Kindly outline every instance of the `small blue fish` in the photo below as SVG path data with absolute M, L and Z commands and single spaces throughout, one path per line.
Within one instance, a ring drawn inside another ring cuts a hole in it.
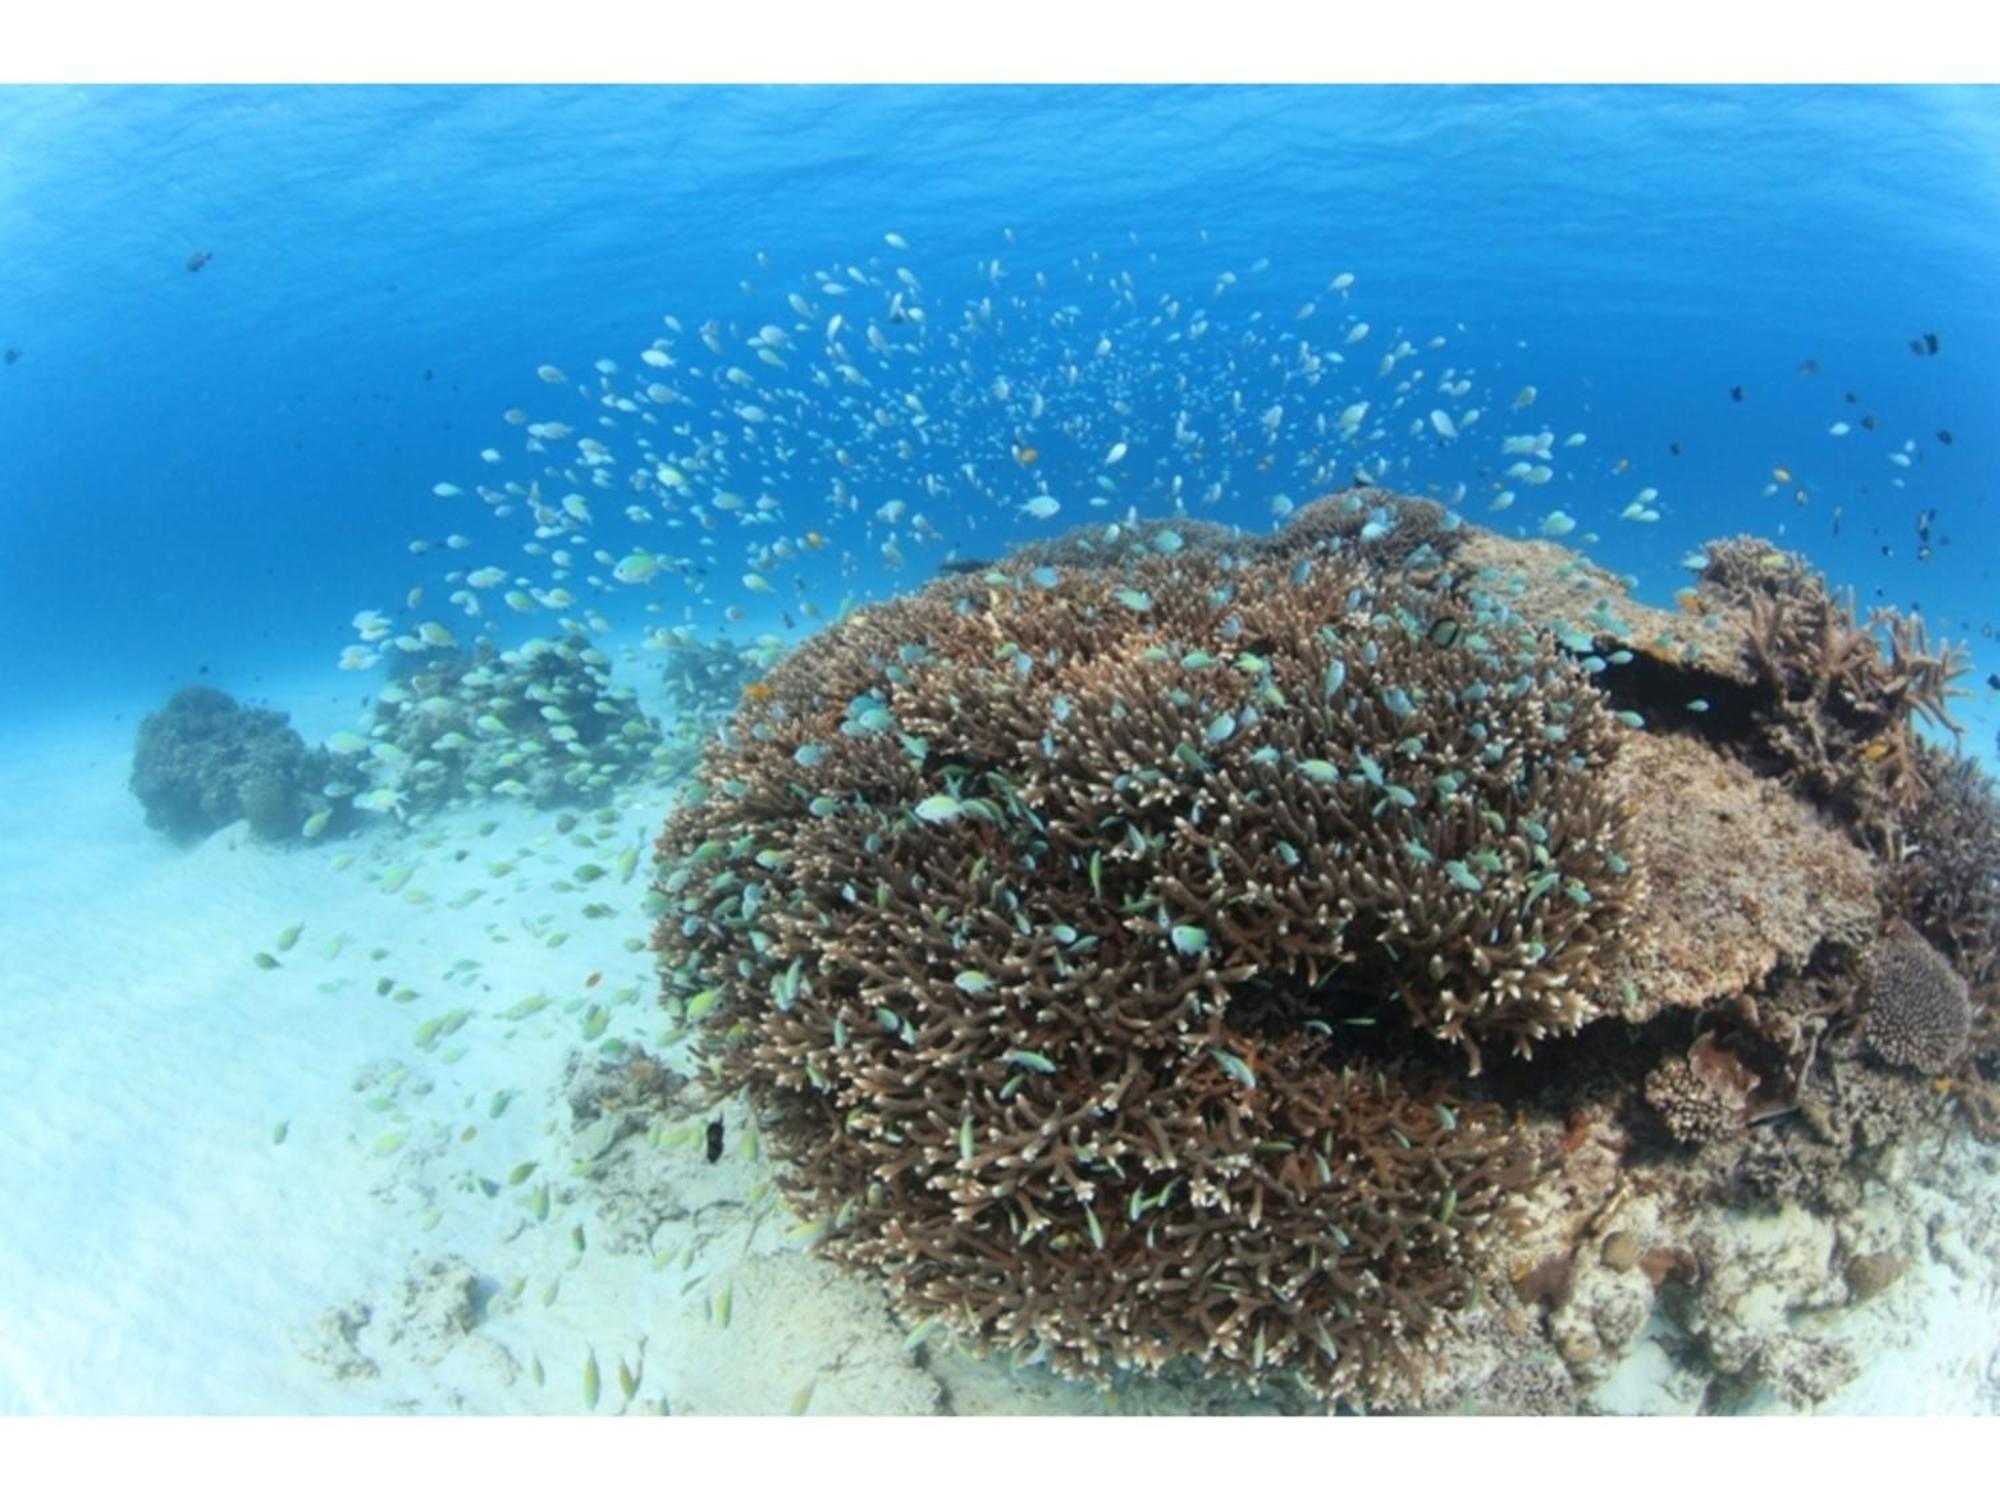
M 1246 1088 L 1255 1089 L 1256 1081 L 1254 1072 L 1248 1063 L 1231 1052 L 1219 1048 L 1211 1050 L 1211 1055 L 1224 1073 L 1234 1081 Z
M 1044 1074 L 1053 1074 L 1056 1070 L 1056 1065 L 1041 1053 L 1023 1049 L 1010 1049 L 1002 1054 L 1001 1060 L 1011 1065 Z
M 954 821 L 964 813 L 964 805 L 956 798 L 947 794 L 937 794 L 921 800 L 913 809 L 914 815 L 923 821 L 935 824 L 945 824 Z

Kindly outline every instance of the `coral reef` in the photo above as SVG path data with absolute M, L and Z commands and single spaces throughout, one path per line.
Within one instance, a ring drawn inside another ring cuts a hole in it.
M 616 787 L 661 769 L 666 754 L 657 724 L 639 710 L 632 690 L 612 684 L 609 660 L 573 625 L 560 638 L 537 638 L 505 651 L 484 640 L 469 654 L 444 650 L 408 658 L 401 680 L 387 684 L 377 698 L 367 755 L 375 786 L 405 811 L 431 810 L 458 800 L 495 794 L 519 798 L 537 806 L 602 803 Z
M 307 819 L 334 806 L 322 790 L 334 764 L 326 752 L 309 747 L 281 711 L 241 706 L 226 692 L 208 686 L 190 686 L 177 691 L 164 707 L 144 717 L 137 734 L 130 786 L 144 807 L 147 823 L 180 841 L 193 841 L 242 818 L 259 837 L 275 840 L 298 836 Z
M 1383 566 L 1412 569 L 1443 562 L 1455 549 L 1464 528 L 1456 516 L 1437 502 L 1370 487 L 1360 487 L 1319 498 L 1298 508 L 1281 531 L 1260 541 L 1252 550 L 1257 556 L 1287 560 L 1339 550 Z
M 712 721 L 732 711 L 745 688 L 754 680 L 766 664 L 766 648 L 742 646 L 726 639 L 703 639 L 684 629 L 660 632 L 648 643 L 664 654 L 664 679 L 681 712 Z
M 1966 983 L 1939 952 L 1913 930 L 1901 926 L 1886 934 L 1870 953 L 1863 969 L 1867 1006 L 1864 1035 L 1870 1049 L 1887 1063 L 1929 1074 L 1946 1072 L 1966 1045 L 1970 1022 Z
M 1623 969 L 1634 989 L 1625 1018 L 1642 1022 L 1668 1007 L 1701 1008 L 1714 998 L 1749 991 L 1775 969 L 1802 970 L 1823 947 L 1849 954 L 1867 945 L 1878 922 L 1875 863 L 1801 798 L 1688 735 L 1635 736 L 1612 769 L 1617 788 L 1632 810 L 1634 857 L 1647 871 L 1647 885 L 1623 946 Z
M 1920 716 L 1949 729 L 1960 728 L 1948 712 L 1953 680 L 1967 669 L 1965 653 L 1946 642 L 1933 652 L 1922 621 L 1885 608 L 1874 611 L 1865 623 L 1857 620 L 1851 599 L 1837 598 L 1803 559 L 1748 536 L 1709 544 L 1701 583 L 1748 613 L 1742 649 L 1763 687 L 1756 716 L 1763 749 L 1782 767 L 1787 779 L 1843 814 L 1878 852 L 1893 845 L 1898 820 L 1924 792 L 1914 721 Z
M 1760 1080 L 1733 1054 L 1705 1035 L 1682 1057 L 1668 1058 L 1646 1078 L 1644 1095 L 1679 1141 L 1692 1143 L 1721 1138 L 1741 1132 L 1750 1121 L 1751 1101 Z
M 1434 1322 L 1473 1291 L 1467 1260 L 1520 1168 L 1498 1112 L 1401 1078 L 1343 1068 L 1337 1027 L 1404 1018 L 1478 1062 L 1482 1040 L 1523 1052 L 1600 1012 L 1606 991 L 1596 954 L 1617 935 L 1639 885 L 1602 772 L 1622 733 L 1581 672 L 1525 627 L 1496 615 L 1438 631 L 1425 595 L 1333 557 L 1306 568 L 1187 556 L 1098 571 L 937 584 L 840 625 L 776 666 L 659 842 L 667 909 L 655 945 L 721 1094 L 747 1085 L 801 1210 L 828 1223 L 829 1253 L 881 1269 L 902 1307 L 1000 1345 L 1033 1344 L 1062 1369 L 1153 1368 L 1184 1354 L 1253 1383 L 1282 1367 L 1322 1394 L 1378 1401 L 1405 1389 Z
M 1945 952 L 1969 984 L 1971 1013 L 1963 1066 L 1958 1071 L 1969 1107 L 1987 1109 L 1977 1120 L 1990 1128 L 1992 1070 L 2000 1067 L 2000 919 L 2000 802 L 1991 779 L 1969 759 L 1951 757 L 1933 747 L 1924 747 L 1918 752 L 1925 790 L 1906 820 L 1903 839 L 1906 852 L 1890 873 L 1885 906 Z
M 1710 1407 L 1831 1400 L 1856 1372 L 1841 1340 L 1790 1326 L 1785 1311 L 1846 1305 L 1878 1264 L 1828 1248 L 1908 1141 L 1978 1094 L 2000 885 L 1991 791 L 1914 736 L 1917 717 L 1942 718 L 1958 658 L 1897 615 L 1860 624 L 1802 565 L 1755 541 L 1715 544 L 1679 615 L 1644 609 L 1620 581 L 1559 548 L 1492 537 L 1428 502 L 1361 489 L 1311 502 L 1272 538 L 1208 535 L 1179 520 L 1072 534 L 852 615 L 776 662 L 720 732 L 659 841 L 657 956 L 670 1009 L 692 1034 L 701 1107 L 747 1108 L 821 1254 L 876 1276 L 903 1317 L 1078 1377 L 1186 1371 L 1359 1406 L 1574 1409 L 1657 1329 L 1675 1391 Z M 1944 1090 L 1863 1055 L 1953 1070 Z

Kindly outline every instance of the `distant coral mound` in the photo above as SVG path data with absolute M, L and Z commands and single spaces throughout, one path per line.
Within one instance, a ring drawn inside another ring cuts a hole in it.
M 601 804 L 617 787 L 654 772 L 664 753 L 659 726 L 639 709 L 635 691 L 612 682 L 609 660 L 580 628 L 570 627 L 560 637 L 536 638 L 504 650 L 483 639 L 471 652 L 441 651 L 417 659 L 378 695 L 368 750 L 377 788 L 394 792 L 399 808 L 414 812 L 431 811 L 456 801 L 494 796 L 517 798 L 536 806 Z
M 145 808 L 147 823 L 181 841 L 193 841 L 242 818 L 259 837 L 276 840 L 296 836 L 307 818 L 332 806 L 320 789 L 328 779 L 330 759 L 324 751 L 308 746 L 283 712 L 242 706 L 227 693 L 209 686 L 189 686 L 177 691 L 164 707 L 146 716 L 138 730 L 130 786 Z

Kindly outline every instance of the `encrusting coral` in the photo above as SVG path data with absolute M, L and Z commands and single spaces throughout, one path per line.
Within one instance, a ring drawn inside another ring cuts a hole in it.
M 718 1097 L 747 1087 L 795 1205 L 820 1223 L 827 1253 L 881 1270 L 904 1310 L 1080 1373 L 1158 1366 L 1184 1355 L 1253 1385 L 1282 1369 L 1320 1396 L 1379 1401 L 1405 1391 L 1443 1317 L 1475 1295 L 1477 1254 L 1526 1163 L 1496 1107 L 1448 1096 L 1413 1073 L 1364 1065 L 1348 1039 L 1406 1021 L 1477 1060 L 1495 1041 L 1523 1054 L 1608 1008 L 1601 956 L 1620 931 L 1641 882 L 1621 851 L 1625 820 L 1602 775 L 1624 731 L 1580 667 L 1503 610 L 1452 607 L 1384 571 L 1301 547 L 1292 560 L 1150 555 L 1119 570 L 1000 569 L 976 580 L 952 578 L 843 622 L 775 666 L 662 836 L 658 952 Z

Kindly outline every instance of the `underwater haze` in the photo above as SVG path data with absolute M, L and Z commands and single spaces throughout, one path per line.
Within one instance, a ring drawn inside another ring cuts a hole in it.
M 14 647 L 0 664 L 0 948 L 10 955 L 0 1107 L 0 1412 L 2000 1411 L 2000 815 L 1982 771 L 1999 761 L 2000 92 L 1928 87 L 35 87 L 0 87 L 0 619 Z M 1159 1090 L 1132 1139 L 1076 1134 L 1137 1104 L 1085 1097 L 1122 1068 Z M 1213 1239 L 1194 1270 L 1150 1258 Z

